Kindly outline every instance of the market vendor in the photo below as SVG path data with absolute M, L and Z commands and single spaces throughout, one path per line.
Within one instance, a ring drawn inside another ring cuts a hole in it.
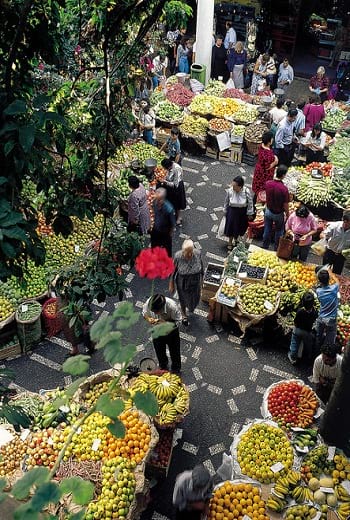
M 280 64 L 279 69 L 277 83 L 277 87 L 282 89 L 285 91 L 287 90 L 288 86 L 290 86 L 294 79 L 294 71 L 292 67 L 289 63 L 289 62 L 288 58 L 284 58 L 282 63 Z
M 321 354 L 315 359 L 313 367 L 313 375 L 312 377 L 313 381 L 316 385 L 316 392 L 319 398 L 326 404 L 329 399 L 335 383 L 341 372 L 342 356 L 336 353 L 334 345 L 326 344 L 321 348 Z
M 322 66 L 318 67 L 318 68 L 315 76 L 311 77 L 309 85 L 309 90 L 314 94 L 320 96 L 322 103 L 327 99 L 330 82 L 329 78 L 326 75 L 325 68 Z
M 326 250 L 323 257 L 323 265 L 331 264 L 334 274 L 341 274 L 343 269 L 346 257 L 341 253 L 350 248 L 350 210 L 344 210 L 342 221 L 330 223 L 322 234 L 321 237 L 326 239 Z
M 153 110 L 146 101 L 141 101 L 141 109 L 139 115 L 139 122 L 140 130 L 143 134 L 143 139 L 149 144 L 153 144 L 155 140 L 155 114 Z
M 170 136 L 160 149 L 160 151 L 165 151 L 168 158 L 177 163 L 181 165 L 181 147 L 179 139 L 179 129 L 176 127 L 172 127 Z
M 324 150 L 326 143 L 326 134 L 322 130 L 322 124 L 318 123 L 314 125 L 313 129 L 307 132 L 304 140 L 303 141 L 303 145 L 306 149 L 306 164 L 310 164 L 312 162 L 325 162 Z
M 213 480 L 209 472 L 202 464 L 195 466 L 193 470 L 185 471 L 178 475 L 176 481 L 173 494 L 173 503 L 176 509 L 176 520 L 200 520 L 208 512 L 208 508 L 213 489 Z

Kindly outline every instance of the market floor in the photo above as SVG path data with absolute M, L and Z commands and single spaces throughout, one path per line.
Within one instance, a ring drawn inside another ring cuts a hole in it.
M 297 376 L 307 381 L 312 369 L 304 365 L 291 367 L 286 354 L 286 345 L 282 337 L 271 330 L 265 339 L 260 335 L 250 335 L 248 340 L 241 342 L 236 331 L 228 327 L 211 327 L 206 320 L 208 306 L 202 303 L 190 319 L 190 326 L 181 330 L 181 346 L 183 369 L 182 376 L 190 392 L 191 400 L 190 413 L 176 431 L 176 439 L 168 478 L 151 489 L 153 499 L 142 519 L 162 519 L 173 518 L 172 505 L 172 491 L 177 474 L 202 462 L 213 474 L 220 464 L 223 452 L 228 452 L 234 436 L 245 422 L 261 416 L 260 409 L 263 392 L 272 382 Z M 182 228 L 177 228 L 174 240 L 174 251 L 179 249 L 184 238 L 190 236 L 201 250 L 205 264 L 209 261 L 222 263 L 226 255 L 226 242 L 215 238 L 222 215 L 222 207 L 226 188 L 234 176 L 241 174 L 246 180 L 247 185 L 251 184 L 252 168 L 245 165 L 233 165 L 204 158 L 185 158 L 183 162 L 189 209 L 184 212 Z M 66 341 L 59 337 L 41 343 L 34 351 L 25 356 L 4 363 L 16 372 L 15 384 L 20 389 L 36 391 L 68 384 L 72 380 L 61 372 L 61 366 L 70 347 Z M 130 285 L 125 294 L 126 298 L 140 308 L 149 295 L 151 287 L 149 281 L 140 279 L 134 272 L 129 272 L 127 279 Z M 142 321 L 135 334 L 130 336 L 138 346 L 137 363 L 145 356 L 155 357 L 152 346 L 149 342 L 147 325 Z M 105 303 L 94 306 L 96 317 L 104 315 L 113 309 L 118 300 L 111 299 Z M 108 367 L 97 352 L 91 359 L 91 374 Z M 157 290 L 167 292 L 167 282 L 159 281 L 156 285 Z

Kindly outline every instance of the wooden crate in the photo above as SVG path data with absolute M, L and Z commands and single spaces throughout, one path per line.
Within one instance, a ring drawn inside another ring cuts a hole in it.
M 153 477 L 157 480 L 161 480 L 166 478 L 168 474 L 169 468 L 171 463 L 173 448 L 173 440 L 174 430 L 158 430 L 159 435 L 159 439 L 158 444 L 162 441 L 162 436 L 166 435 L 171 436 L 171 446 L 170 451 L 168 457 L 166 466 L 161 466 L 152 464 L 152 453 L 150 459 L 146 463 L 145 474 L 147 478 L 151 480 Z M 157 451 L 157 446 L 152 450 L 155 454 Z
M 216 293 L 218 288 L 212 288 L 206 289 L 208 288 L 202 288 L 201 295 L 201 300 L 204 302 L 209 302 L 210 299 L 214 297 Z
M 10 346 L 1 348 L 0 351 L 0 360 L 7 359 L 11 359 L 20 355 L 21 355 L 22 351 L 21 346 L 17 337 L 13 331 L 8 331 L 0 333 L 0 345 L 4 345 L 8 342 L 15 336 L 16 336 L 16 342 Z
M 224 272 L 224 266 L 216 263 L 209 262 L 205 271 L 205 274 L 209 271 L 215 269 L 221 273 L 220 279 L 217 280 L 217 282 L 203 281 L 202 287 L 201 298 L 203 302 L 208 302 L 210 298 L 214 297 L 221 284 Z
M 212 148 L 208 147 L 206 149 L 206 156 L 207 156 L 214 159 L 218 159 L 218 151 Z
M 231 162 L 238 163 L 242 163 L 242 147 L 239 151 L 236 150 L 232 150 L 231 153 Z
M 218 160 L 225 162 L 231 162 L 231 151 L 230 149 L 228 150 L 224 150 L 226 151 L 219 152 Z

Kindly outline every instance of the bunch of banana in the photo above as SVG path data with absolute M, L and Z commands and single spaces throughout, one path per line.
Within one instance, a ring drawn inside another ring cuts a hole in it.
M 171 403 L 167 403 L 165 404 L 164 404 L 160 411 L 159 415 L 157 417 L 159 423 L 162 424 L 168 424 L 174 422 L 177 416 L 177 412 L 173 404 Z
M 347 502 L 342 504 L 338 507 L 337 512 L 338 515 L 341 520 L 348 520 L 350 516 L 350 502 Z
M 291 486 L 295 486 L 300 482 L 302 477 L 300 472 L 298 471 L 292 470 L 287 473 L 286 477 Z
M 346 490 L 341 484 L 340 484 L 335 487 L 335 493 L 338 501 L 345 502 L 350 503 L 350 495 Z
M 173 405 L 177 412 L 182 415 L 183 414 L 184 414 L 188 407 L 189 399 L 188 395 L 186 394 L 182 394 L 184 395 L 179 396 L 174 400 Z
M 301 474 L 297 471 L 291 470 L 285 476 L 281 477 L 277 480 L 273 490 L 275 495 L 281 498 L 285 498 L 286 495 L 290 494 L 291 488 L 295 487 L 300 482 L 301 478 Z
M 267 500 L 266 505 L 269 509 L 276 512 L 280 512 L 286 507 L 287 503 L 288 503 L 286 499 L 283 499 L 273 495 L 270 495 Z
M 309 488 L 301 486 L 296 486 L 290 493 L 297 503 L 302 503 L 309 500 L 313 502 L 313 493 Z

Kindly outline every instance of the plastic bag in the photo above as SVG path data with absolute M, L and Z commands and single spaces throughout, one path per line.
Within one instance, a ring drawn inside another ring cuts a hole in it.
M 225 89 L 234 89 L 235 87 L 235 86 L 234 82 L 232 78 L 231 78 L 227 81 Z
M 232 455 L 228 455 L 225 453 L 223 453 L 222 463 L 221 465 L 216 472 L 219 477 L 224 481 L 229 480 L 232 478 L 233 468 L 233 460 Z
M 218 237 L 223 237 L 225 236 L 224 233 L 226 221 L 226 215 L 223 216 L 218 229 Z
M 204 86 L 201 82 L 195 79 L 190 79 L 190 87 L 192 91 L 193 92 L 195 93 L 203 91 L 205 87 Z
M 315 254 L 319 256 L 323 256 L 326 250 L 326 248 L 327 242 L 325 238 L 323 238 L 311 245 L 311 249 L 314 253 Z

